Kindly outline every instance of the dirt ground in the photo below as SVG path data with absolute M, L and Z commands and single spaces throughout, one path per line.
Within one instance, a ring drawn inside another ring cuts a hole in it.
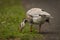
M 37 7 L 43 9 L 47 12 L 51 14 L 51 15 L 55 18 L 51 19 L 51 25 L 49 27 L 47 24 L 42 26 L 41 30 L 44 37 L 43 36 L 43 40 L 60 40 L 60 0 L 22 0 L 22 3 L 26 11 L 30 9 L 30 8 Z M 46 25 L 47 25 L 47 26 L 46 27 Z

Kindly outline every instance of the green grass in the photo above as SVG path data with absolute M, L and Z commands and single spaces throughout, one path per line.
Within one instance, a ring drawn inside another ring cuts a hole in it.
M 18 28 L 20 23 L 24 17 L 22 16 L 26 16 L 24 14 L 24 12 L 22 12 L 23 10 L 21 6 L 14 6 L 10 7 L 6 7 L 3 9 L 1 9 L 0 18 L 0 37 L 6 36 L 13 35 L 17 34 L 19 32 Z
M 0 4 L 0 40 L 2 37 L 2 40 L 5 40 L 7 38 L 13 38 L 11 39 L 18 37 L 16 38 L 21 38 L 21 40 L 29 40 L 40 39 L 38 40 L 42 39 L 42 35 L 40 34 L 35 33 L 37 32 L 33 27 L 33 32 L 32 33 L 28 31 L 31 30 L 28 28 L 30 28 L 28 24 L 28 22 L 22 32 L 19 31 L 19 27 L 20 23 L 26 15 L 25 16 L 25 11 L 21 4 L 20 0 L 11 0 L 7 1 L 9 0 L 4 1 L 6 0 L 0 0 L 1 1 L 3 2 Z M 12 5 L 11 3 L 13 1 Z

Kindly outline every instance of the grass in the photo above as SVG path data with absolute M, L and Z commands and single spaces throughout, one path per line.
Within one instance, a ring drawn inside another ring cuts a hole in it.
M 32 33 L 29 32 L 29 28 L 30 28 L 28 24 L 28 22 L 24 29 L 22 33 L 19 31 L 19 27 L 20 23 L 26 15 L 25 16 L 25 11 L 21 4 L 22 3 L 18 0 L 17 1 L 15 0 L 8 0 L 10 1 L 6 0 L 7 1 L 3 0 L 0 0 L 3 2 L 1 3 L 0 4 L 0 40 L 7 40 L 13 38 L 11 39 L 19 38 L 21 38 L 18 40 L 22 39 L 20 40 L 33 40 L 38 39 L 38 40 L 42 39 L 42 35 L 40 34 L 36 34 L 36 30 L 34 28 Z M 18 39 L 16 39 L 16 40 L 17 40 Z

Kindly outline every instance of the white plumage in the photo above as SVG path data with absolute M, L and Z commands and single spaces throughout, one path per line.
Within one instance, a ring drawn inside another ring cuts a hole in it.
M 39 23 L 41 20 L 41 16 L 35 16 L 37 17 L 33 17 L 33 22 L 35 23 Z
M 52 18 L 52 16 L 48 13 L 44 11 L 41 10 L 43 9 L 37 8 L 33 8 L 29 10 L 28 10 L 26 14 L 28 19 L 29 18 L 30 20 L 31 17 L 29 16 L 33 16 L 33 18 L 32 18 L 34 22 L 36 21 L 37 22 L 42 21 L 43 19 L 43 21 L 48 18 Z M 42 17 L 43 15 L 44 17 Z M 42 16 L 39 16 L 40 15 Z M 46 16 L 44 16 L 44 15 L 45 15 Z
M 28 10 L 26 14 L 27 16 L 31 15 L 32 16 L 37 16 L 42 12 L 40 8 L 33 8 L 29 10 Z
M 26 14 L 28 17 L 29 15 L 34 16 L 45 15 L 50 17 L 52 16 L 48 13 L 44 11 L 41 10 L 43 9 L 37 8 L 33 8 L 29 10 L 28 10 Z

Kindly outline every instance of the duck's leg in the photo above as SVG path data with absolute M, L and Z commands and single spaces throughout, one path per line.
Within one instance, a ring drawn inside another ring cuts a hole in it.
M 41 30 L 41 23 L 39 26 L 39 34 Z
M 31 18 L 30 25 L 30 32 L 32 32 L 33 20 Z
M 32 31 L 32 26 L 31 24 L 30 31 L 31 33 Z

